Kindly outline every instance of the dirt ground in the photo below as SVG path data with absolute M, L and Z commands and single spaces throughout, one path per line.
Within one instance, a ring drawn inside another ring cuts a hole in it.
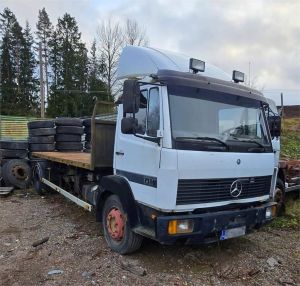
M 300 253 L 299 230 L 281 230 L 270 228 L 266 228 L 250 235 L 207 246 L 163 246 L 149 240 L 145 240 L 140 251 L 129 256 L 122 256 L 111 251 L 105 243 L 99 223 L 95 222 L 94 215 L 76 206 L 59 195 L 52 195 L 41 197 L 31 192 L 26 193 L 20 191 L 4 199 L 0 197 L 0 285 L 113 285 L 258 285 L 300 285 Z M 33 248 L 32 243 L 46 237 L 50 237 L 46 243 Z M 47 274 L 53 270 L 58 270 L 58 274 Z

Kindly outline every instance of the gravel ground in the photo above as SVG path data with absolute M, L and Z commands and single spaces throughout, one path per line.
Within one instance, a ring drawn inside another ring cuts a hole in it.
M 163 246 L 149 240 L 145 240 L 140 251 L 129 256 L 122 256 L 111 251 L 107 246 L 103 237 L 100 225 L 95 222 L 94 215 L 76 206 L 59 195 L 50 195 L 43 198 L 36 195 L 32 192 L 20 192 L 6 198 L 0 198 L 0 285 L 113 285 L 292 285 L 300 285 L 300 255 L 299 230 L 282 230 L 266 228 L 250 235 L 207 246 Z M 33 243 L 49 236 L 48 241 L 36 247 L 32 247 Z M 56 274 L 47 274 L 53 270 L 58 270 Z

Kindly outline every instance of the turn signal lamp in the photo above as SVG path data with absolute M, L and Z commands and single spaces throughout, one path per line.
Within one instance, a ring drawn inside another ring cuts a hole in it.
M 197 59 L 191 58 L 190 59 L 189 67 L 191 71 L 192 70 L 195 75 L 198 72 L 204 72 L 205 70 L 205 62 Z
M 193 220 L 170 220 L 168 226 L 168 233 L 172 235 L 176 234 L 180 234 L 189 233 L 193 232 L 194 224 Z
M 233 73 L 232 78 L 235 83 L 242 82 L 244 82 L 244 77 L 245 77 L 244 73 L 243 73 L 239 71 L 234 70 Z

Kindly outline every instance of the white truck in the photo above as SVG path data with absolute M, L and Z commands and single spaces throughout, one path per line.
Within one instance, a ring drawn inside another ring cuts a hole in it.
M 52 188 L 86 209 L 95 211 L 97 220 L 102 222 L 105 239 L 112 250 L 122 254 L 130 253 L 140 248 L 143 237 L 151 238 L 163 244 L 172 244 L 179 241 L 188 244 L 207 243 L 244 235 L 260 227 L 272 219 L 276 213 L 276 203 L 272 201 L 276 183 L 277 169 L 274 165 L 274 152 L 271 141 L 277 130 L 269 127 L 265 111 L 269 107 L 266 99 L 257 91 L 240 84 L 243 80 L 243 74 L 234 70 L 232 78 L 219 69 L 202 61 L 176 54 L 149 48 L 128 46 L 124 49 L 119 62 L 118 73 L 119 79 L 123 81 L 123 91 L 116 103 L 117 113 L 116 122 L 109 116 L 100 115 L 97 110 L 102 103 L 96 104 L 92 118 L 92 153 L 36 152 L 32 154 L 46 161 L 36 162 L 34 170 L 34 184 L 37 191 L 47 188 Z

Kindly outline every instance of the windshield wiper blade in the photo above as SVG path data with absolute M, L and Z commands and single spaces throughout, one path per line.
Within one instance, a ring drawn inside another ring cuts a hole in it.
M 181 139 L 185 140 L 183 139 L 192 140 L 199 140 L 214 141 L 219 143 L 223 145 L 228 151 L 229 147 L 228 144 L 227 144 L 223 141 L 219 139 L 212 137 L 176 137 L 176 139 Z
M 264 145 L 260 143 L 255 140 L 251 139 L 241 139 L 237 137 L 231 137 L 240 142 L 245 142 L 256 143 L 257 145 L 265 150 L 265 146 Z

